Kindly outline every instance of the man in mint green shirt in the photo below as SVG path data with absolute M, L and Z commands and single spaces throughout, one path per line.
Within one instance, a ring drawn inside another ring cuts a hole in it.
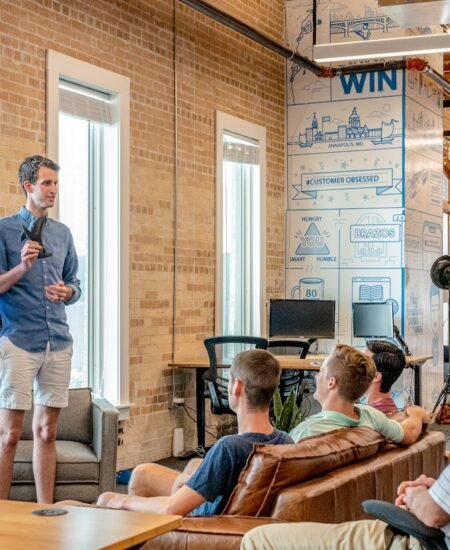
M 400 423 L 387 417 L 381 412 L 369 406 L 357 405 L 356 402 L 365 394 L 376 374 L 376 368 L 372 358 L 350 346 L 339 344 L 332 351 L 322 365 L 316 377 L 316 390 L 314 397 L 322 405 L 322 411 L 308 418 L 299 424 L 290 434 L 295 442 L 307 436 L 316 435 L 340 428 L 353 427 L 369 427 L 380 433 L 387 439 L 399 444 L 408 445 L 416 441 L 422 430 L 423 425 L 429 421 L 429 414 L 419 406 L 411 406 L 407 408 L 407 418 Z

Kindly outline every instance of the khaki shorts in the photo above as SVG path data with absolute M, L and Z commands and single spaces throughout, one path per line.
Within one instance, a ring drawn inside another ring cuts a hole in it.
M 244 536 L 241 546 L 241 550 L 388 550 L 421 550 L 421 545 L 417 540 L 411 537 L 395 535 L 386 524 L 378 520 L 362 520 L 346 522 L 339 524 L 326 524 L 307 522 L 284 524 L 270 524 L 252 529 Z
M 34 404 L 58 408 L 68 407 L 68 390 L 70 382 L 70 378 L 72 351 L 72 345 L 60 351 L 51 351 L 48 343 L 45 352 L 28 352 L 14 345 L 7 337 L 3 336 L 0 340 L 0 408 L 23 410 L 30 410 L 32 402 L 32 392 L 34 392 Z

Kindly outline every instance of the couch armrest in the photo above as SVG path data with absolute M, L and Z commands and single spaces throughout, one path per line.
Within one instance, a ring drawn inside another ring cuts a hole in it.
M 239 550 L 243 535 L 248 531 L 258 526 L 270 523 L 276 523 L 280 520 L 264 517 L 257 518 L 240 516 L 224 516 L 198 517 L 187 517 L 183 518 L 181 527 L 175 531 L 170 532 L 152 539 L 143 545 L 139 550 L 197 550 L 208 549 L 216 547 L 222 550 Z
M 115 487 L 116 466 L 117 458 L 118 417 L 120 413 L 107 399 L 97 398 L 93 400 L 93 449 L 99 461 L 99 493 L 107 491 L 113 491 Z

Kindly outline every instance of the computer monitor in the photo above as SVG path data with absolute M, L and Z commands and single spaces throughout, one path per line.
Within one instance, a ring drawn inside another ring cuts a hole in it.
M 283 337 L 313 339 L 333 339 L 335 334 L 335 301 L 329 300 L 307 300 L 285 299 L 270 299 L 269 332 L 269 337 Z
M 393 308 L 392 303 L 378 303 L 374 302 L 364 303 L 353 303 L 353 336 L 368 339 L 387 338 L 394 339 L 394 329 Z

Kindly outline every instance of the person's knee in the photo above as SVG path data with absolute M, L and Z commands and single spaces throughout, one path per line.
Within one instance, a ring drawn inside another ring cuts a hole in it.
M 56 440 L 57 426 L 56 424 L 49 424 L 39 424 L 33 428 L 34 436 L 35 441 L 38 439 L 44 443 L 49 444 L 47 443 L 52 443 Z
M 103 492 L 98 498 L 96 504 L 101 507 L 108 507 L 108 504 L 110 500 L 116 496 L 116 493 L 112 492 Z
M 267 526 L 259 526 L 261 527 L 254 528 L 247 532 L 244 536 L 242 540 L 240 550 L 257 550 L 263 547 L 260 542 L 265 539 L 265 531 Z
M 202 458 L 195 458 L 190 460 L 185 468 L 184 467 L 183 473 L 187 475 L 188 476 L 192 476 L 196 471 L 199 467 L 203 460 Z
M 16 448 L 21 436 L 21 428 L 10 428 L 2 429 L 0 426 L 0 443 L 2 451 L 8 451 L 13 450 Z
M 150 464 L 142 464 L 138 465 L 133 469 L 129 483 L 128 490 L 129 494 L 139 495 L 139 493 L 143 486 L 147 484 L 147 480 L 157 473 L 153 471 L 156 469 L 153 464 L 149 463 Z
M 134 469 L 130 480 L 128 494 L 133 495 L 146 497 L 163 496 L 170 496 L 173 484 L 179 472 L 170 468 L 157 464 L 150 463 L 139 465 Z

